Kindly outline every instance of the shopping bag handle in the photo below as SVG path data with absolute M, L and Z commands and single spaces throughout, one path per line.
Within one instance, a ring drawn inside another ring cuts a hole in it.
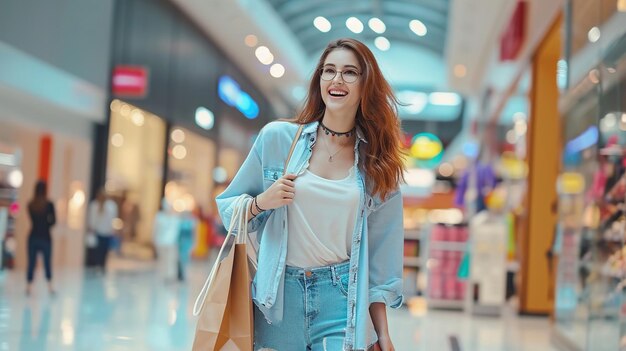
M 217 268 L 221 260 L 225 248 L 228 244 L 230 236 L 235 236 L 235 243 L 247 243 L 248 238 L 248 227 L 249 213 L 248 209 L 252 200 L 250 196 L 246 194 L 241 194 L 235 201 L 233 205 L 233 213 L 232 213 L 228 232 L 218 254 L 218 255 L 204 284 L 194 304 L 193 313 L 194 316 L 198 316 L 202 308 L 209 289 L 217 273 Z M 233 231 L 237 226 L 237 232 Z

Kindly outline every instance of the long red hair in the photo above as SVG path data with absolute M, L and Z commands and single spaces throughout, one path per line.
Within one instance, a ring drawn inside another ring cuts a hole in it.
M 317 65 L 310 83 L 307 96 L 302 109 L 295 119 L 297 123 L 304 124 L 320 120 L 324 117 L 325 108 L 320 89 L 320 82 L 321 70 L 328 54 L 336 49 L 344 49 L 351 50 L 357 58 L 361 67 L 362 92 L 361 101 L 356 116 L 356 123 L 362 131 L 367 141 L 363 166 L 370 189 L 374 195 L 378 195 L 383 199 L 398 187 L 399 183 L 403 178 L 404 165 L 403 160 L 403 150 L 401 144 L 401 135 L 400 122 L 397 116 L 397 107 L 398 102 L 391 87 L 384 77 L 371 50 L 364 44 L 352 38 L 344 38 L 330 42 L 322 54 Z

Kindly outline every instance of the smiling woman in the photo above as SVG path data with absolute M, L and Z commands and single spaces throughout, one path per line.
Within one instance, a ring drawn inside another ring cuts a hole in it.
M 403 171 L 399 122 L 396 111 L 396 100 L 371 51 L 362 43 L 353 39 L 338 39 L 329 44 L 319 60 L 310 83 L 304 106 L 295 119 L 270 123 L 262 129 L 248 157 L 227 189 L 216 198 L 222 222 L 228 227 L 230 215 L 239 208 L 236 201 L 243 193 L 253 198 L 246 209 L 253 218 L 249 223 L 250 231 L 259 231 L 258 269 L 254 280 L 255 326 L 254 349 L 297 350 L 370 350 L 377 342 L 384 351 L 394 350 L 388 331 L 386 306 L 396 308 L 402 306 L 403 223 L 402 198 L 398 190 Z M 291 149 L 293 153 L 289 159 L 286 152 Z

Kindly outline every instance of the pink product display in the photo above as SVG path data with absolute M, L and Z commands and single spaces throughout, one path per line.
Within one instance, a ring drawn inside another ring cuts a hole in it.
M 441 242 L 464 242 L 468 240 L 468 235 L 469 231 L 467 226 L 448 226 L 439 224 L 433 227 L 431 237 L 432 241 Z
M 448 229 L 446 226 L 442 225 L 435 225 L 433 228 L 431 236 L 433 241 L 447 241 L 448 239 Z
M 460 280 L 456 276 L 450 275 L 444 275 L 440 276 L 431 276 L 429 283 L 429 298 L 434 299 L 459 300 L 464 299 L 465 293 L 465 282 Z

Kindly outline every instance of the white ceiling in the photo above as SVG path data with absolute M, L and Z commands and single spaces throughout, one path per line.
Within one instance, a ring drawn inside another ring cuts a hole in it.
M 265 0 L 170 0 L 176 4 L 212 38 L 238 66 L 242 68 L 267 95 L 273 105 L 285 113 L 300 103 L 300 99 L 292 93 L 297 86 L 301 89 L 305 87 L 318 58 L 316 53 L 309 56 L 296 36 L 270 4 Z M 385 52 L 376 49 L 372 41 L 365 40 L 377 58 L 385 76 L 395 86 L 446 90 L 448 77 L 445 60 L 431 49 L 410 44 L 405 41 L 391 41 L 391 49 Z M 259 45 L 265 45 L 273 52 L 276 62 L 285 66 L 286 72 L 284 76 L 278 79 L 270 76 L 269 67 L 259 63 L 254 54 L 254 48 L 244 45 L 244 38 L 250 34 L 255 34 L 259 39 Z M 334 39 L 332 30 L 328 35 L 328 40 Z

